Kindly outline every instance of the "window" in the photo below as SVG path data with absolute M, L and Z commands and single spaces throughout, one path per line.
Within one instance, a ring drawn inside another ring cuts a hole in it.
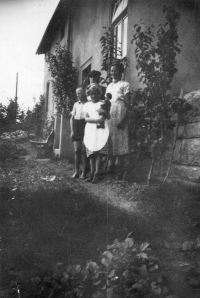
M 116 57 L 120 59 L 121 58 L 125 57 L 127 54 L 128 31 L 128 16 L 127 14 L 128 0 L 120 0 L 118 1 L 117 1 L 114 7 L 112 20 L 112 24 L 114 28 L 114 34 L 116 39 L 115 43 L 116 47 Z
M 82 72 L 82 82 L 83 84 L 88 77 L 89 72 L 90 74 L 91 68 L 91 64 L 90 64 L 85 68 L 84 69 Z
M 85 62 L 85 63 L 81 65 L 80 72 L 79 82 L 86 84 L 89 84 L 89 81 L 87 82 L 88 75 L 91 70 L 92 66 L 92 57 L 91 57 L 86 61 Z

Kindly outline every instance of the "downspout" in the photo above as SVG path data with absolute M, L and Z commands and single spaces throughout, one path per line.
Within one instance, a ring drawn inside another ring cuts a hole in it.
M 70 52 L 72 49 L 72 21 L 73 19 L 72 14 L 73 13 L 69 12 L 68 25 L 68 29 L 67 44 L 67 48 Z

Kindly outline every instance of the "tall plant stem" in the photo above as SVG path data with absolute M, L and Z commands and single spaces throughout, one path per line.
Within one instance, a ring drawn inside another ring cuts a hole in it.
M 177 120 L 175 130 L 173 141 L 173 144 L 171 153 L 170 160 L 166 175 L 163 181 L 163 185 L 169 176 L 171 171 L 171 170 L 173 158 L 176 145 L 177 135 L 178 137 L 179 122 L 180 122 L 179 120 L 179 116 L 177 113 Z
M 155 160 L 154 156 L 152 159 L 150 168 L 147 179 L 147 185 L 151 184 L 150 183 L 151 176 L 153 171 Z
M 173 158 L 176 145 L 177 138 L 178 134 L 178 132 L 180 121 L 180 117 L 178 113 L 177 114 L 177 120 L 176 124 L 174 137 L 173 140 L 173 144 L 171 153 L 170 160 L 167 172 L 165 177 L 163 181 L 163 185 L 169 176 L 171 171 L 171 170 Z M 181 89 L 180 94 L 180 98 L 183 98 L 183 89 Z

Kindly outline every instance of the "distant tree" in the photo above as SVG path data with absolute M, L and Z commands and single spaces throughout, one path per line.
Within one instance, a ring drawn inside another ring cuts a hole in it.
M 0 104 L 0 124 L 5 124 L 6 122 L 6 108 L 1 102 Z
M 46 136 L 52 131 L 54 122 L 54 119 L 50 113 L 47 113 L 45 103 L 45 99 L 44 95 L 40 95 L 39 100 L 40 101 L 36 103 L 32 111 L 28 110 L 26 114 L 25 121 L 28 124 L 32 124 L 35 128 L 35 134 L 38 138 Z
M 18 119 L 20 123 L 24 123 L 25 119 L 25 114 L 24 110 L 20 109 L 18 117 Z
M 15 123 L 19 117 L 19 113 L 20 111 L 19 106 L 16 100 L 10 99 L 9 98 L 9 103 L 7 107 L 6 108 L 6 122 L 9 123 Z
M 33 111 L 32 111 L 28 108 L 27 112 L 25 114 L 25 119 L 24 120 L 27 125 L 31 125 L 33 120 L 32 117 Z

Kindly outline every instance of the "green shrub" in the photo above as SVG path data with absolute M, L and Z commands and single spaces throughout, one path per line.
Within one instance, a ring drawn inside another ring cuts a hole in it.
M 115 240 L 112 245 L 108 245 L 106 250 L 101 255 L 99 264 L 90 260 L 87 261 L 85 267 L 80 264 L 73 264 L 66 267 L 59 263 L 56 265 L 52 274 L 45 274 L 40 277 L 37 276 L 23 282 L 20 286 L 22 297 L 61 297 L 78 298 L 82 297 L 87 298 L 119 298 L 152 297 L 167 294 L 159 267 L 158 259 L 153 256 L 149 247 L 149 243 L 144 243 L 140 244 L 134 243 L 133 239 L 128 237 L 122 242 Z M 16 282 L 12 288 L 19 292 L 19 286 Z

